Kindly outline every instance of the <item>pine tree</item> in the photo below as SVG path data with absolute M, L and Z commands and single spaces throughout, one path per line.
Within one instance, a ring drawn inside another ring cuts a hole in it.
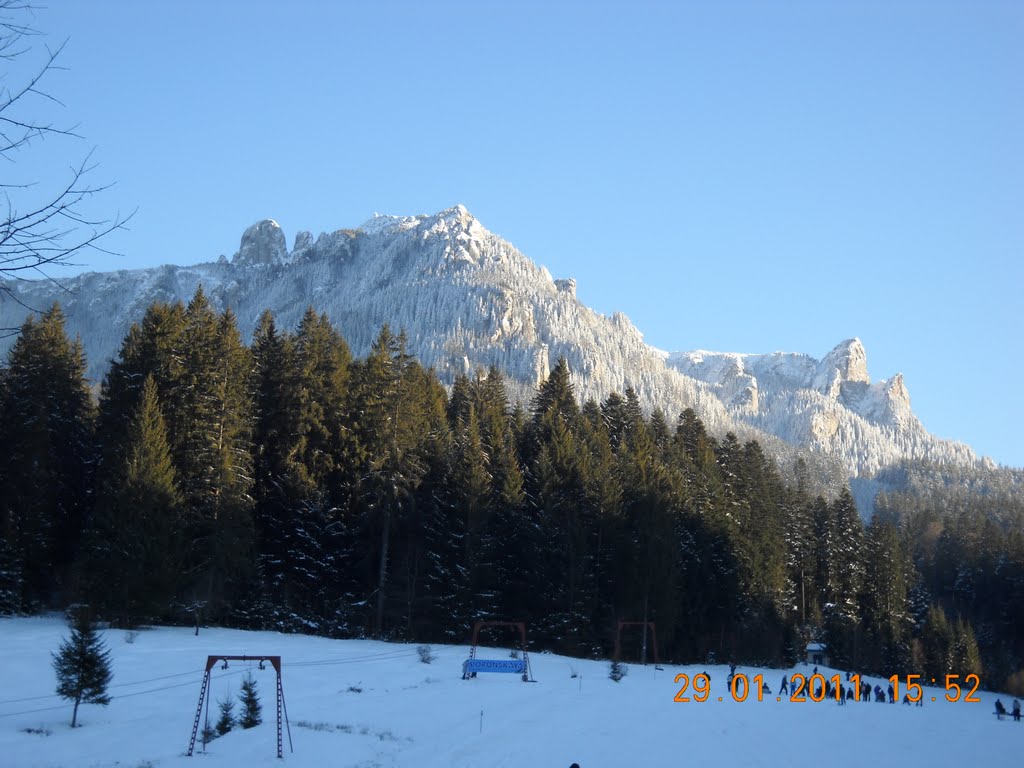
M 110 700 L 107 689 L 111 679 L 110 653 L 95 627 L 82 610 L 71 627 L 71 636 L 63 642 L 58 653 L 51 654 L 57 678 L 57 694 L 63 698 L 74 701 L 74 706 L 71 727 L 76 727 L 78 707 L 81 703 L 108 704 Z
M 982 667 L 979 650 L 974 631 L 969 622 L 965 622 L 962 618 L 957 621 L 954 630 L 954 640 L 951 653 L 953 667 L 964 679 L 968 674 L 982 675 Z
M 165 423 L 161 411 L 154 377 L 149 375 L 144 380 L 139 405 L 124 437 L 120 466 L 112 470 L 101 492 L 97 510 L 87 536 L 88 582 L 104 607 L 130 625 L 143 618 L 158 618 L 168 613 L 176 592 L 178 570 L 181 562 L 181 544 L 177 529 L 179 499 Z
M 826 571 L 829 575 L 828 589 L 825 596 L 824 613 L 826 640 L 831 656 L 835 663 L 853 666 L 860 666 L 860 647 L 862 643 L 859 607 L 859 597 L 863 587 L 864 570 L 863 545 L 863 525 L 848 487 L 844 488 L 839 497 L 830 507 L 828 520 L 830 529 L 828 540 L 832 546 L 826 552 Z
M 298 370 L 299 402 L 299 441 L 296 458 L 311 486 L 322 486 L 337 478 L 337 473 L 343 468 L 351 448 L 346 442 L 347 426 L 343 422 L 349 387 L 351 353 L 346 342 L 333 327 L 325 314 L 317 315 L 310 306 L 302 318 L 295 339 L 295 359 Z
M 346 546 L 341 540 L 344 527 L 341 511 L 353 483 L 348 424 L 343 420 L 346 412 L 350 358 L 348 347 L 326 318 L 308 308 L 296 336 L 279 333 L 269 312 L 262 315 L 253 340 L 255 511 L 259 562 L 270 615 L 264 617 L 283 629 L 314 629 L 328 633 L 335 633 L 345 620 L 338 612 Z
M 99 473 L 102 482 L 108 471 L 117 472 L 123 460 L 126 434 L 132 418 L 138 409 L 144 382 L 151 375 L 156 383 L 158 398 L 165 406 L 169 404 L 174 384 L 180 374 L 181 336 L 184 329 L 184 307 L 180 302 L 173 305 L 156 302 L 148 307 L 141 322 L 132 326 L 123 341 L 117 357 L 112 361 L 101 388 L 97 431 L 102 449 L 100 455 L 101 467 Z M 170 443 L 175 446 L 180 430 L 180 421 L 188 416 L 166 406 L 163 411 Z
M 234 709 L 234 700 L 229 691 L 224 698 L 218 701 L 219 714 L 219 718 L 215 726 L 217 735 L 222 736 L 229 732 L 235 724 Z M 257 725 L 258 723 L 258 713 L 257 715 Z
M 71 566 L 77 555 L 91 491 L 95 451 L 93 428 L 94 408 L 85 377 L 85 362 L 80 342 L 67 339 L 62 310 L 56 304 L 38 320 L 29 316 L 9 354 L 9 367 L 4 376 L 4 398 L 0 408 L 0 512 L 0 535 L 5 537 L 8 561 L 8 589 L 15 584 L 21 589 L 16 602 L 21 610 L 33 610 L 49 603 L 60 590 L 69 586 Z
M 940 606 L 932 606 L 928 612 L 926 622 L 922 629 L 921 641 L 924 670 L 924 677 L 942 680 L 946 674 L 960 673 L 960 669 L 954 669 L 953 651 L 956 637 L 953 629 L 950 625 L 945 613 Z
M 216 615 L 225 611 L 233 596 L 240 592 L 250 575 L 253 531 L 251 504 L 251 436 L 250 357 L 239 336 L 233 315 L 229 310 L 218 318 L 200 287 L 187 307 L 177 353 L 182 363 L 169 392 L 168 410 L 176 411 L 178 423 L 172 434 L 172 451 L 182 500 L 184 536 L 191 542 L 183 574 L 188 583 L 187 598 L 197 604 L 206 604 Z
M 874 668 L 900 671 L 910 668 L 910 637 L 911 621 L 909 600 L 910 590 L 913 583 L 913 567 L 898 532 L 893 524 L 876 515 L 867 529 L 865 540 L 866 572 L 861 600 L 865 627 L 874 649 L 871 664 Z
M 731 516 L 732 505 L 727 499 L 728 489 L 716 453 L 717 444 L 692 409 L 686 409 L 680 416 L 670 452 L 680 466 L 678 484 L 682 514 L 676 521 L 676 534 L 680 555 L 682 615 L 686 616 L 686 635 L 680 640 L 693 657 L 702 658 L 710 654 L 732 655 L 735 646 L 736 628 L 740 621 L 740 569 L 735 542 L 735 523 Z
M 293 529 L 293 509 L 307 489 L 297 489 L 295 484 L 301 484 L 301 473 L 296 472 L 295 465 L 299 436 L 299 388 L 293 341 L 289 335 L 278 331 L 272 314 L 265 310 L 259 319 L 252 343 L 253 371 L 253 410 L 254 520 L 258 569 L 263 582 L 264 603 L 260 611 L 260 625 L 288 629 L 293 607 L 289 598 L 287 561 L 290 548 L 289 534 Z
M 364 576 L 363 587 L 365 594 L 373 594 L 374 610 L 369 622 L 370 631 L 377 636 L 384 634 L 387 602 L 397 593 L 388 586 L 395 557 L 391 549 L 393 533 L 407 534 L 416 490 L 424 478 L 428 466 L 423 454 L 433 428 L 428 418 L 431 395 L 430 377 L 406 351 L 404 333 L 396 338 L 385 324 L 374 343 L 369 356 L 355 369 L 352 400 L 353 428 L 360 453 L 356 492 L 363 525 Z
M 618 454 L 618 461 L 622 487 L 622 507 L 626 525 L 625 550 L 628 554 L 624 580 L 629 586 L 624 605 L 626 615 L 645 621 L 656 620 L 663 626 L 662 642 L 670 640 L 675 622 L 679 591 L 678 576 L 676 569 L 677 551 L 671 506 L 671 493 L 669 475 L 662 461 L 650 427 L 644 419 L 636 393 L 629 387 L 625 400 L 625 430 Z
M 262 722 L 261 715 L 261 707 L 256 682 L 250 671 L 243 680 L 241 685 L 240 700 L 242 708 L 242 712 L 237 723 L 245 730 L 257 726 Z

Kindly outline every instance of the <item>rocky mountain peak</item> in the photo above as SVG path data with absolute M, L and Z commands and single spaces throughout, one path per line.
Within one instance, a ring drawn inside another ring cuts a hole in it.
M 241 238 L 239 250 L 232 259 L 232 263 L 240 265 L 267 265 L 286 261 L 288 254 L 285 235 L 277 222 L 271 219 L 265 219 L 247 228 Z
M 818 365 L 812 388 L 826 394 L 837 394 L 839 385 L 849 382 L 870 383 L 867 367 L 866 352 L 859 338 L 851 338 L 843 341 L 827 354 Z

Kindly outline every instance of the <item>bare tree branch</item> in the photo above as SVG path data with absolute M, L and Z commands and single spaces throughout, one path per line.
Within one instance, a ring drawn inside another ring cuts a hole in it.
M 50 193 L 38 191 L 46 187 L 41 182 L 0 180 L 0 300 L 10 299 L 32 311 L 13 291 L 13 281 L 42 278 L 64 288 L 49 270 L 55 267 L 79 266 L 72 260 L 86 249 L 113 255 L 102 243 L 111 233 L 124 228 L 134 214 L 100 218 L 89 215 L 87 203 L 110 187 L 91 183 L 89 174 L 95 170 L 90 150 L 81 161 L 71 166 L 64 183 L 53 187 Z M 8 82 L 10 71 L 0 71 L 0 157 L 12 164 L 27 152 L 35 150 L 37 142 L 50 137 L 61 139 L 81 139 L 77 125 L 61 126 L 33 116 L 45 104 L 63 106 L 62 102 L 44 89 L 42 84 L 47 75 L 62 68 L 57 62 L 66 45 L 66 40 L 55 48 L 43 45 L 44 54 L 13 87 Z M 33 6 L 25 0 L 0 0 L 0 61 L 13 65 L 39 48 L 32 39 L 41 35 L 32 23 L 35 15 Z M 26 204 L 26 197 L 31 192 L 35 197 Z

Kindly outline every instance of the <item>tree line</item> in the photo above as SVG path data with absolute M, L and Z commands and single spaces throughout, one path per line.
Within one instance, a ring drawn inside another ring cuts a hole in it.
M 1019 669 L 1024 649 L 1024 549 L 1019 518 L 964 511 L 952 519 L 910 496 L 889 495 L 866 526 L 847 490 L 832 500 L 810 494 L 804 466 L 789 485 L 757 442 L 710 435 L 694 412 L 645 414 L 634 391 L 579 403 L 565 361 L 561 359 L 527 405 L 510 402 L 499 369 L 456 378 L 450 391 L 409 353 L 405 337 L 383 326 L 365 359 L 356 359 L 327 317 L 309 308 L 294 331 L 279 329 L 266 311 L 247 346 L 230 311 L 215 312 L 200 287 L 188 304 L 153 303 L 124 340 L 96 396 L 88 386 L 81 343 L 67 339 L 59 306 L 25 321 L 0 380 L 0 612 L 34 612 L 82 601 L 99 617 L 123 626 L 152 621 L 216 622 L 239 627 L 429 642 L 466 642 L 474 619 L 525 619 L 533 646 L 579 656 L 608 656 L 618 619 L 656 621 L 662 658 L 792 664 L 810 639 L 825 641 L 836 666 L 875 672 L 922 672 L 929 677 L 980 672 L 998 686 Z

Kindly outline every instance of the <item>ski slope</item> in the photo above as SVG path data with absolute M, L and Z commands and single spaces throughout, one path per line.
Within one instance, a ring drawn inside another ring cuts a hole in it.
M 981 703 L 945 702 L 941 689 L 925 687 L 925 707 L 853 702 L 849 704 L 777 701 L 774 693 L 761 701 L 734 702 L 726 687 L 726 667 L 632 666 L 619 684 L 608 679 L 608 662 L 583 661 L 541 653 L 530 654 L 535 684 L 522 683 L 516 675 L 482 675 L 464 682 L 460 677 L 467 646 L 433 646 L 435 661 L 423 665 L 414 646 L 219 629 L 153 628 L 132 635 L 119 629 L 103 632 L 114 668 L 110 706 L 81 705 L 78 729 L 69 729 L 72 704 L 56 697 L 51 655 L 68 631 L 60 617 L 0 619 L 0 765 L 5 768 L 54 767 L 281 766 L 276 757 L 274 672 L 254 669 L 263 707 L 263 724 L 251 730 L 235 730 L 185 757 L 207 654 L 280 655 L 294 752 L 289 752 L 286 732 L 284 764 L 296 766 L 455 768 L 484 766 L 614 768 L 633 766 L 701 765 L 822 767 L 1004 765 L 1019 758 L 1024 740 L 1024 724 L 993 717 L 995 693 L 980 692 Z M 227 670 L 213 669 L 209 720 L 217 721 L 217 701 L 229 693 L 236 697 L 248 663 L 234 662 Z M 713 680 L 707 702 L 674 703 L 676 673 L 696 674 L 706 670 Z M 760 671 L 775 693 L 783 671 L 739 669 L 751 677 Z M 508 658 L 508 649 L 480 650 L 479 657 Z

